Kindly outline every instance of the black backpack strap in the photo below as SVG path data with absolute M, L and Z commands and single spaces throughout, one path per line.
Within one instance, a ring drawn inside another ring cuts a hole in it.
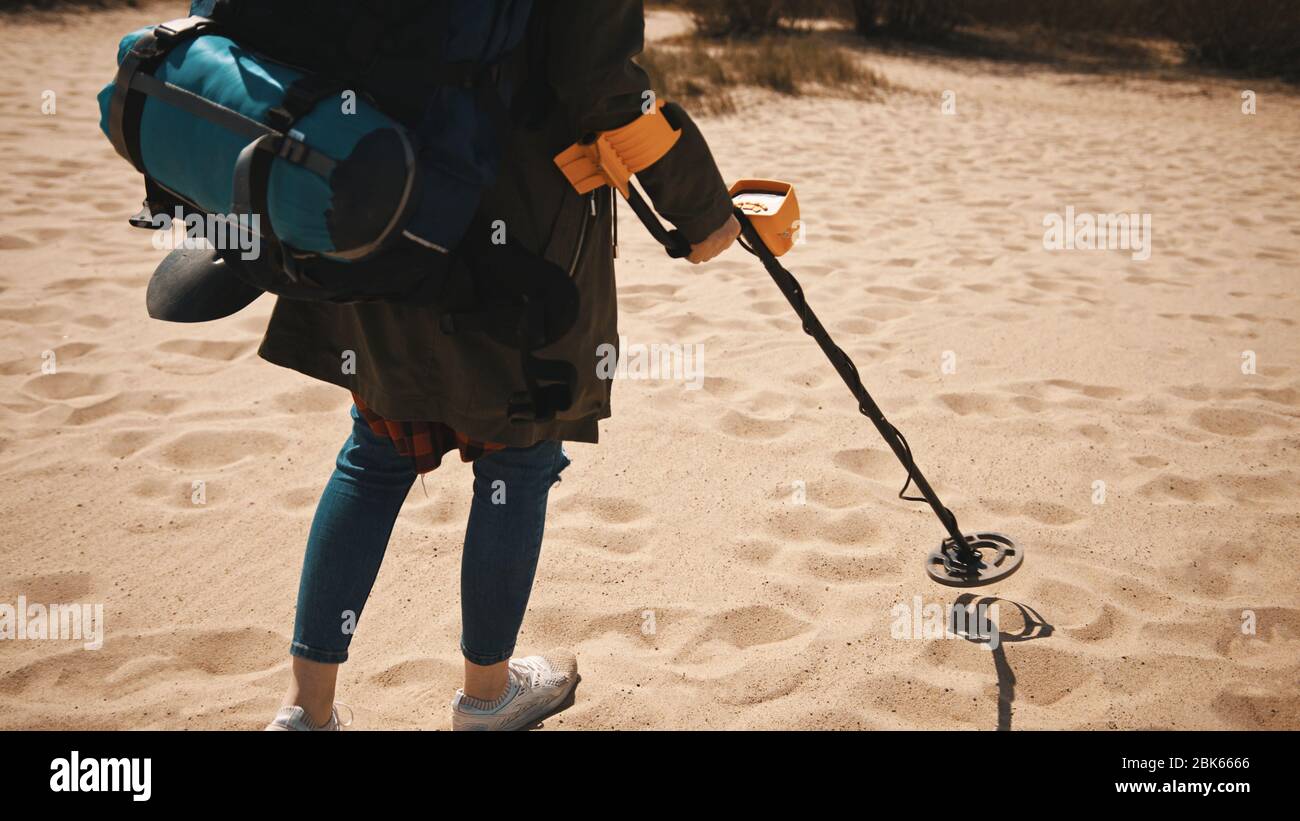
M 279 105 L 268 110 L 267 119 L 270 126 L 282 132 L 288 132 L 299 119 L 311 111 L 323 100 L 335 94 L 339 94 L 346 88 L 346 84 L 327 75 L 308 72 L 286 88 L 284 97 Z
M 531 299 L 524 305 L 517 329 L 521 369 L 527 390 L 513 394 L 507 405 L 506 414 L 513 424 L 545 422 L 553 420 L 557 412 L 567 411 L 572 407 L 574 387 L 577 383 L 577 370 L 572 362 L 561 359 L 545 359 L 537 356 L 537 350 L 554 341 L 555 329 L 548 326 L 550 319 L 547 302 L 564 298 L 553 289 L 551 293 L 543 294 L 542 299 Z M 571 325 L 576 316 L 577 292 L 566 275 L 563 288 L 558 290 L 568 293 L 572 303 L 566 312 L 569 316 L 567 324 Z
M 253 140 L 269 135 L 277 138 L 273 147 L 276 153 L 288 160 L 307 168 L 327 180 L 338 164 L 334 159 L 282 133 L 290 128 L 294 120 L 311 109 L 319 100 L 329 95 L 329 91 L 312 91 L 319 96 L 307 97 L 305 89 L 299 91 L 290 107 L 300 113 L 291 116 L 284 128 L 264 124 L 233 110 L 217 105 L 190 91 L 163 81 L 151 74 L 137 71 L 129 81 L 130 91 L 137 92 L 142 104 L 144 98 L 153 97 L 193 115 L 213 122 L 232 132 Z M 286 98 L 299 85 L 295 83 L 286 91 Z M 132 118 L 132 124 L 138 128 L 139 115 Z M 315 78 L 305 77 L 299 82 Z M 314 82 L 303 85 L 314 87 Z
M 565 270 L 512 240 L 498 246 L 486 240 L 490 235 L 481 216 L 468 232 L 470 239 L 458 248 L 452 278 L 463 287 L 453 288 L 441 305 L 438 315 L 439 331 L 448 334 L 481 333 L 518 353 L 525 389 L 508 396 L 507 416 L 515 423 L 547 421 L 571 407 L 578 372 L 572 362 L 538 357 L 537 352 L 564 337 L 576 323 L 581 295 Z
M 270 220 L 267 199 L 271 166 L 275 156 L 274 147 L 275 135 L 266 134 L 250 143 L 240 152 L 234 169 L 232 191 L 232 210 L 235 215 L 257 215 L 259 224 L 255 230 L 250 224 L 246 230 L 256 233 L 260 239 L 262 249 L 258 265 L 263 266 L 263 270 L 282 271 L 294 282 L 298 281 L 291 256 L 275 233 Z
M 550 25 L 553 3 L 535 4 L 527 24 L 527 33 L 520 45 L 523 50 L 514 67 L 513 79 L 517 82 L 511 102 L 510 119 L 514 122 L 530 128 L 538 128 L 556 104 L 555 93 L 548 76 L 550 38 L 547 33 Z M 510 65 L 504 59 L 502 65 Z
M 527 389 L 513 394 L 506 409 L 509 420 L 515 424 L 545 422 L 553 420 L 557 412 L 568 410 L 573 404 L 573 387 L 577 381 L 576 367 L 568 361 L 541 359 L 533 355 L 531 351 L 523 350 L 521 354 L 521 366 Z

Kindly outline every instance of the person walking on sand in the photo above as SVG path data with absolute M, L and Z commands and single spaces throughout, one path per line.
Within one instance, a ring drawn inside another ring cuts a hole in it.
M 511 730 L 533 726 L 571 696 L 578 681 L 576 657 L 566 650 L 515 658 L 516 643 L 537 570 L 550 488 L 569 464 L 563 441 L 598 442 L 598 422 L 610 415 L 611 382 L 598 366 L 618 342 L 614 272 L 617 187 L 632 171 L 695 264 L 713 258 L 734 243 L 740 230 L 727 189 L 703 137 L 684 110 L 655 100 L 648 75 L 634 60 L 643 48 L 644 10 L 640 0 L 391 0 L 369 4 L 304 0 L 192 0 L 190 17 L 134 32 L 122 42 L 117 80 L 100 93 L 101 127 L 118 151 L 146 175 L 146 206 L 132 224 L 187 197 L 230 203 L 234 217 L 276 216 L 250 235 L 272 249 L 248 258 L 222 248 L 172 251 L 151 277 L 146 302 L 151 317 L 178 322 L 204 322 L 231 315 L 268 290 L 279 295 L 258 354 L 268 361 L 351 391 L 351 428 L 314 513 L 300 575 L 287 692 L 267 730 L 339 729 L 335 684 L 381 565 L 395 521 L 416 477 L 435 469 L 452 449 L 473 466 L 472 500 L 464 538 L 460 582 L 464 683 L 450 702 L 453 729 Z M 363 262 L 324 262 L 279 236 L 297 227 L 297 237 L 336 251 L 356 248 Z M 362 137 L 354 120 L 358 100 L 394 119 Z M 385 233 L 413 209 L 397 243 L 367 242 L 367 225 Z M 207 138 L 207 162 L 195 162 L 190 144 Z M 326 171 L 291 176 L 293 163 L 313 163 Z M 396 163 L 406 169 L 400 186 L 382 172 Z M 430 239 L 445 228 L 451 248 Z M 148 76 L 162 71 L 180 87 Z M 388 285 L 417 282 L 414 292 Z
M 282 706 L 267 729 L 337 729 L 336 681 L 384 555 L 396 518 L 416 476 L 435 468 L 452 448 L 473 465 L 473 496 L 464 539 L 460 581 L 464 682 L 450 703 L 453 729 L 510 730 L 533 726 L 569 698 L 577 682 L 577 659 L 567 650 L 515 658 L 515 647 L 537 568 L 550 488 L 570 462 L 562 441 L 597 442 L 597 422 L 609 416 L 612 383 L 597 374 L 597 347 L 617 343 L 614 267 L 614 191 L 610 186 L 579 195 L 556 167 L 554 156 L 583 136 L 623 127 L 644 113 L 651 80 L 634 59 L 643 47 L 644 14 L 641 0 L 585 0 L 561 4 L 535 3 L 522 43 L 499 69 L 522 82 L 496 180 L 485 191 L 478 214 L 508 226 L 512 237 L 568 272 L 581 298 L 573 328 L 549 349 L 578 367 L 572 405 L 551 420 L 522 425 L 509 421 L 503 409 L 522 381 L 518 352 L 466 336 L 440 334 L 435 314 L 421 306 L 379 302 L 343 304 L 279 298 L 258 353 L 268 361 L 352 391 L 351 428 L 316 510 L 307 541 L 297 598 L 289 684 Z M 680 137 L 668 152 L 637 176 L 659 212 L 691 242 L 690 262 L 705 262 L 729 248 L 740 232 L 726 187 L 702 135 L 688 118 L 679 116 Z M 355 368 L 339 368 L 342 352 L 355 352 Z M 507 488 L 506 504 L 493 504 L 494 488 Z M 330 3 L 311 13 L 330 14 Z

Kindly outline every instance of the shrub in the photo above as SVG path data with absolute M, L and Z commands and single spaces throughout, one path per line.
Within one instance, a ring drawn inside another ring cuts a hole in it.
M 900 35 L 930 37 L 948 32 L 964 19 L 964 4 L 958 0 L 852 0 L 852 12 L 856 30 L 866 36 L 882 32 Z
M 751 36 L 769 33 L 802 20 L 838 15 L 842 13 L 845 0 L 684 0 L 681 4 L 690 15 L 699 34 L 709 37 Z
M 941 38 L 956 26 L 972 24 L 1005 29 L 1036 28 L 1048 37 L 1088 34 L 1167 38 L 1179 44 L 1191 62 L 1232 70 L 1277 74 L 1300 80 L 1300 2 L 1294 0 L 1078 0 L 848 0 L 857 32 L 868 35 L 886 34 L 933 39 Z
M 844 50 L 804 36 L 769 36 L 756 39 L 730 39 L 710 46 L 691 39 L 684 45 L 655 45 L 636 59 L 650 75 L 656 95 L 662 99 L 677 100 L 696 112 L 725 113 L 735 110 L 736 105 L 728 90 L 743 86 L 758 86 L 789 95 L 803 94 L 805 85 L 814 85 L 840 92 L 873 94 L 885 84 L 882 79 L 862 66 Z
M 699 43 L 693 42 L 684 47 L 659 47 L 649 48 L 637 57 L 637 61 L 649 74 L 655 94 L 658 99 L 678 101 L 692 110 L 703 113 L 728 113 L 735 110 L 735 103 L 727 92 L 728 78 L 721 64 Z
M 1190 59 L 1200 63 L 1229 69 L 1276 73 L 1295 79 L 1300 77 L 1300 4 L 1292 0 L 1168 0 L 1172 12 L 1166 19 L 1167 33 L 1184 45 Z

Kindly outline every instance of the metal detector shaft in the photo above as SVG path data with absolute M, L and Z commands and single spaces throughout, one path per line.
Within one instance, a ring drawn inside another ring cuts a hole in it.
M 737 207 L 734 212 L 740 224 L 747 249 L 758 257 L 799 317 L 804 331 L 815 339 L 858 402 L 860 412 L 871 420 L 909 474 L 910 478 L 946 529 L 952 541 L 955 559 L 966 566 L 976 566 L 980 560 L 979 553 L 970 546 L 967 539 L 958 526 L 955 516 L 940 500 L 913 460 L 908 446 L 898 430 L 888 421 L 863 384 L 851 359 L 831 338 L 806 300 L 801 286 L 795 277 L 783 267 L 761 238 L 744 211 Z

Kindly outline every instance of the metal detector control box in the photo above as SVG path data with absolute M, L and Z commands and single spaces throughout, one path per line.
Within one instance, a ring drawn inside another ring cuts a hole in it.
M 789 183 L 774 180 L 742 179 L 733 184 L 729 192 L 735 207 L 743 211 L 774 256 L 780 257 L 794 246 L 799 219 L 799 207 L 793 186 Z

